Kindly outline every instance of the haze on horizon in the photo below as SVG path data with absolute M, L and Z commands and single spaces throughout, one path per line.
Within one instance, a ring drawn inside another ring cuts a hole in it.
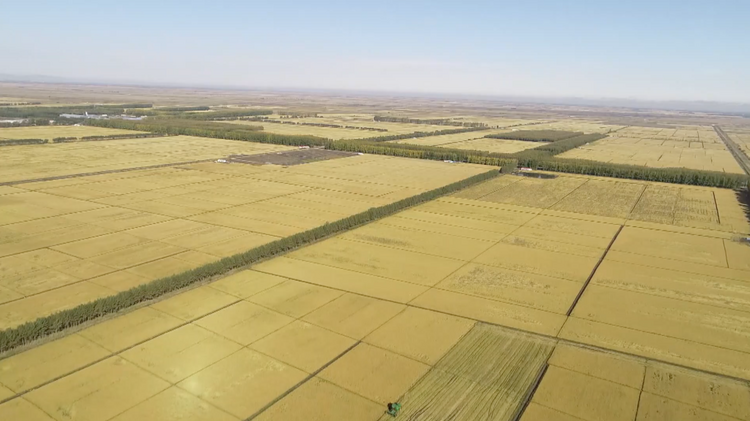
M 750 102 L 750 56 L 746 53 L 750 40 L 750 1 L 643 1 L 617 2 L 571 1 L 567 2 L 439 1 L 331 1 L 313 2 L 291 1 L 261 2 L 135 1 L 114 3 L 85 1 L 52 2 L 31 0 L 4 4 L 0 18 L 0 74 L 53 76 L 81 81 L 262 88 L 290 88 L 545 97 L 621 98 L 656 100 Z

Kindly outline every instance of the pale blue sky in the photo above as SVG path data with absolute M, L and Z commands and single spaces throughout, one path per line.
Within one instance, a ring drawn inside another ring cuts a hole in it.
M 553 97 L 557 96 L 608 97 L 671 100 L 704 100 L 750 102 L 750 1 L 553 1 L 271 1 L 22 1 L 0 0 L 0 74 L 35 74 L 99 81 L 125 81 L 190 85 L 371 90 Z

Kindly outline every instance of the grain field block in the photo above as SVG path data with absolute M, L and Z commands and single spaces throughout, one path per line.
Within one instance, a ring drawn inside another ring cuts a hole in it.
M 356 394 L 321 379 L 314 377 L 260 414 L 255 420 L 260 421 L 279 421 L 296 420 L 317 421 L 341 420 L 354 421 L 371 421 L 383 412 L 383 407 Z
M 572 317 L 643 331 L 667 337 L 677 338 L 745 353 L 750 353 L 750 313 L 741 311 L 646 294 L 602 287 L 595 285 L 589 285 L 573 312 Z
M 645 229 L 634 227 L 625 227 L 612 247 L 612 251 L 618 251 L 684 261 L 727 268 L 727 260 L 723 242 L 719 239 L 679 233 Z
M 388 278 L 422 285 L 431 286 L 461 266 L 464 261 L 424 254 L 366 243 L 345 240 L 340 238 L 334 238 L 294 251 L 285 256 L 290 258 Z
M 285 280 L 284 282 L 263 291 L 248 298 L 249 301 L 294 318 L 298 318 L 305 315 L 335 299 L 343 294 L 342 292 L 319 286 L 290 280 Z
M 661 414 L 666 420 L 670 416 L 677 416 L 681 414 L 686 414 L 684 418 L 672 418 L 670 419 L 701 420 L 722 420 L 726 419 L 750 421 L 750 383 L 733 380 L 667 365 L 655 363 L 649 363 L 643 388 L 645 397 L 649 393 L 649 403 L 646 409 L 641 411 L 646 413 L 639 419 L 648 420 L 656 420 L 655 415 Z M 704 415 L 705 418 L 696 417 L 690 413 Z
M 52 418 L 43 411 L 22 397 L 20 397 L 10 401 L 0 404 L 0 417 L 4 420 L 45 421 L 54 421 L 54 419 Z
M 95 421 L 105 421 L 168 388 L 171 384 L 118 357 L 112 357 L 57 381 L 30 392 L 23 397 L 60 421 L 70 418 Z
M 523 306 L 558 313 L 564 315 L 581 288 L 582 283 L 541 275 L 474 263 L 468 263 L 439 283 L 437 287 L 443 289 Z
M 151 305 L 152 308 L 186 321 L 190 321 L 206 315 L 236 302 L 240 300 L 235 297 L 207 286 L 202 286 L 197 288 L 186 291 Z
M 379 222 L 375 222 L 342 234 L 340 238 L 345 239 L 390 247 L 398 249 L 469 261 L 494 244 L 490 241 L 480 240 L 396 227 Z
M 501 242 L 491 247 L 473 260 L 477 263 L 512 270 L 559 278 L 575 282 L 583 283 L 588 277 L 598 261 L 600 257 L 583 256 L 559 253 L 551 251 L 514 245 Z
M 641 395 L 638 413 L 636 421 L 654 421 L 669 420 L 692 421 L 736 421 L 737 418 L 725 416 L 715 412 L 709 411 L 697 406 L 686 404 L 646 392 Z
M 391 279 L 320 264 L 290 258 L 282 256 L 253 266 L 255 270 L 273 274 L 301 281 L 306 284 L 312 286 L 318 285 L 326 289 L 334 288 L 336 293 L 350 292 L 375 298 L 384 299 L 406 303 L 425 291 L 429 287 L 421 285 Z M 252 302 L 258 297 L 251 297 Z
M 112 421 L 140 421 L 150 419 L 162 421 L 239 421 L 239 419 L 231 415 L 177 387 L 170 388 L 137 405 L 112 419 Z
M 246 301 L 241 301 L 200 319 L 194 323 L 198 325 L 223 336 L 242 345 L 248 345 L 266 336 L 291 323 L 294 319 L 285 315 Z
M 493 203 L 478 200 L 464 199 L 456 197 L 445 197 L 427 203 L 415 208 L 416 211 L 431 213 L 442 215 L 465 218 L 497 224 L 498 223 L 516 226 L 522 225 L 532 219 L 539 211 L 538 209 L 503 204 Z
M 434 365 L 462 336 L 472 328 L 474 322 L 469 320 L 430 311 L 409 307 L 364 338 L 363 342 L 373 345 L 430 365 Z
M 556 210 L 586 214 L 591 214 L 610 217 L 624 218 L 628 216 L 631 210 L 638 200 L 646 186 L 627 182 L 607 181 L 592 179 L 551 207 Z
M 361 339 L 379 327 L 405 309 L 404 305 L 349 293 L 347 293 L 304 316 L 302 320 L 357 340 Z
M 174 384 L 232 354 L 240 349 L 242 346 L 198 326 L 188 324 L 150 340 L 126 351 L 121 354 L 124 359 L 169 382 Z
M 79 335 L 112 352 L 118 352 L 144 341 L 155 337 L 179 326 L 183 321 L 171 315 L 146 307 L 131 312 L 94 325 L 81 331 Z
M 74 334 L 69 336 L 47 343 L 22 353 L 3 359 L 0 363 L 0 384 L 17 394 L 32 389 L 66 374 L 106 357 L 109 353 L 106 349 L 78 335 Z
M 313 373 L 355 344 L 354 340 L 302 321 L 294 321 L 286 326 L 251 344 L 250 348 L 297 368 L 301 369 L 309 373 Z
M 685 271 L 685 266 L 678 270 L 672 270 L 656 267 L 636 264 L 621 262 L 607 258 L 599 267 L 591 282 L 591 286 L 600 286 L 627 291 L 638 292 L 661 297 L 677 299 L 688 302 L 712 305 L 716 307 L 739 310 L 750 312 L 750 284 L 744 280 L 749 274 L 728 272 L 730 276 L 736 274 L 736 278 L 723 276 L 727 272 L 713 271 L 713 267 L 706 266 L 710 271 L 696 273 Z
M 218 362 L 182 381 L 177 385 L 182 389 L 210 403 L 240 419 L 246 419 L 258 411 L 298 383 L 305 379 L 306 373 L 265 355 L 245 348 Z
M 532 402 L 558 411 L 580 419 L 591 421 L 631 421 L 635 418 L 640 390 L 556 366 L 550 365 L 534 395 Z
M 465 236 L 474 236 L 474 233 L 483 232 L 484 236 L 497 234 L 499 235 L 508 234 L 519 226 L 513 223 L 496 222 L 453 215 L 430 212 L 424 207 L 420 206 L 403 211 L 394 216 L 405 221 L 417 221 L 434 224 L 440 224 L 452 227 L 460 228 L 468 232 L 463 234 Z M 433 208 L 434 211 L 440 208 Z
M 559 334 L 560 338 L 604 348 L 636 355 L 716 373 L 750 380 L 750 360 L 747 353 L 679 338 L 613 325 L 573 317 L 569 317 Z
M 429 290 L 410 303 L 413 306 L 485 322 L 547 335 L 556 335 L 559 331 L 566 319 L 565 315 L 512 304 L 506 302 L 433 288 Z
M 240 298 L 245 299 L 288 280 L 289 279 L 281 277 L 250 270 L 244 270 L 222 278 L 213 283 L 209 284 L 210 287 Z
M 320 373 L 319 377 L 378 403 L 384 407 L 390 402 L 395 402 L 418 380 L 429 370 L 430 366 L 392 352 L 361 343 L 326 368 Z

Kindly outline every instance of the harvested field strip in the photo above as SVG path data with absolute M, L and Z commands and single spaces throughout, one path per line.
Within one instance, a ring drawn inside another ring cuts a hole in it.
M 511 420 L 517 413 L 539 373 L 543 368 L 554 346 L 554 342 L 522 334 L 513 333 L 485 324 L 478 324 L 461 339 L 399 402 L 404 406 L 398 418 L 410 421 L 444 419 L 459 421 L 491 420 L 496 421 Z M 389 416 L 385 415 L 380 420 L 388 420 Z
M 122 292 L 113 296 L 99 299 L 22 325 L 18 327 L 0 332 L 0 353 L 48 335 L 105 315 L 116 312 L 141 302 L 151 300 L 165 294 L 228 272 L 232 270 L 288 251 L 332 235 L 392 214 L 403 209 L 428 201 L 440 196 L 497 176 L 497 171 L 493 170 L 394 203 L 369 210 L 286 238 L 262 245 L 249 251 L 231 256 L 186 272 L 160 279 Z

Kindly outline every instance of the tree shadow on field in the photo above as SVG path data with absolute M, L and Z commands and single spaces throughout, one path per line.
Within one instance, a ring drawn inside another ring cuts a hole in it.
M 744 188 L 736 191 L 736 196 L 744 212 L 749 223 L 750 221 L 750 187 Z

